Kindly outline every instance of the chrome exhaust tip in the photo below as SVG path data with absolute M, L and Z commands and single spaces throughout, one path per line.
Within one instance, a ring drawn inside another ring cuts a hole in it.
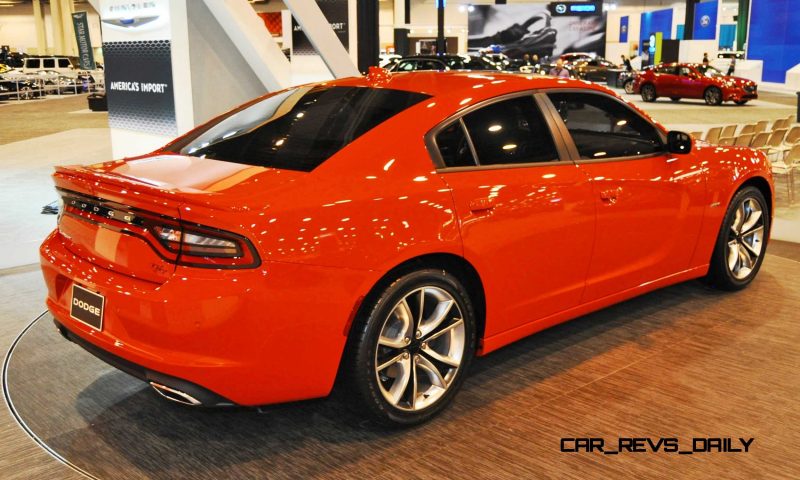
M 190 406 L 201 406 L 202 403 L 187 393 L 150 381 L 149 383 L 154 390 L 161 396 L 171 401 Z

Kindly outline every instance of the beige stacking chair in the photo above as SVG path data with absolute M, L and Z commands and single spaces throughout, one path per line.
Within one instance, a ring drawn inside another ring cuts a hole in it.
M 788 128 L 788 124 L 787 119 L 783 118 L 785 119 L 779 119 L 774 122 L 772 128 L 772 132 L 783 129 L 787 129 Z
M 718 145 L 723 146 L 733 146 L 736 140 L 732 137 L 724 137 L 719 139 L 718 144 Z
M 703 136 L 703 132 L 702 131 L 698 131 L 696 132 L 691 132 L 690 134 L 693 138 L 698 140 L 702 140 Z
M 793 126 L 788 132 L 785 141 L 785 143 L 791 146 L 795 144 L 800 143 L 800 126 Z
M 718 143 L 722 132 L 722 127 L 713 127 L 707 131 L 704 140 L 709 143 L 714 144 Z
M 741 133 L 740 131 L 740 135 L 753 134 L 755 134 L 756 124 L 748 124 L 743 127 Z
M 735 138 L 735 140 L 734 145 L 738 146 L 742 146 L 749 147 L 754 137 L 754 134 L 750 133 L 748 134 L 740 135 Z
M 768 156 L 773 155 L 778 153 L 780 148 L 783 143 L 787 133 L 787 129 L 779 129 L 771 132 L 769 139 L 765 145 L 757 149 L 762 151 Z
M 723 128 L 723 129 L 720 135 L 721 138 L 731 137 L 735 137 L 737 128 L 737 125 L 728 125 Z
M 765 132 L 770 122 L 766 121 L 758 121 L 756 125 L 755 133 L 758 133 Z
M 795 144 L 789 151 L 785 158 L 776 160 L 771 162 L 772 173 L 776 175 L 786 175 L 787 192 L 790 204 L 794 203 L 794 173 L 800 166 L 800 144 Z
M 751 142 L 750 148 L 758 149 L 765 146 L 769 140 L 770 134 L 766 132 L 757 133 Z

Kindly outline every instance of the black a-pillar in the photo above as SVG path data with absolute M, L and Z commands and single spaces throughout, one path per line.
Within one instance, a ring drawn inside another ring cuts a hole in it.
M 379 63 L 379 0 L 360 0 L 357 2 L 357 39 L 358 69 L 362 72 L 367 72 L 370 66 L 377 66 Z

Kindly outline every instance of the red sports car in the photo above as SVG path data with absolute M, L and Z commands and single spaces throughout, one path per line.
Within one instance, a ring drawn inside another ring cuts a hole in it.
M 261 97 L 213 120 L 149 155 L 99 164 L 57 168 L 54 178 L 64 204 L 57 228 L 41 246 L 41 262 L 48 290 L 47 305 L 63 335 L 106 361 L 146 381 L 167 398 L 190 405 L 257 405 L 326 396 L 337 378 L 347 383 L 366 411 L 385 423 L 414 424 L 437 414 L 454 398 L 473 359 L 547 327 L 667 285 L 703 276 L 727 291 L 743 288 L 755 278 L 765 253 L 773 206 L 772 177 L 764 155 L 745 148 L 717 148 L 665 129 L 605 88 L 578 81 L 515 74 L 454 72 L 381 73 L 292 88 Z
M 661 64 L 636 74 L 633 86 L 635 93 L 640 93 L 644 101 L 653 102 L 659 97 L 668 97 L 677 102 L 682 98 L 704 99 L 708 105 L 719 105 L 725 101 L 732 101 L 738 105 L 744 105 L 749 101 L 758 98 L 757 89 L 757 84 L 751 80 L 743 78 L 723 75 L 720 71 L 709 65 L 681 63 Z

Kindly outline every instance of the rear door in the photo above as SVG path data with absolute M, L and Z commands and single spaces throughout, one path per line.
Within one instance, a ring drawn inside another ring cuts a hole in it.
M 656 81 L 656 92 L 658 96 L 665 96 L 670 97 L 679 96 L 680 84 L 680 80 L 677 74 L 676 67 L 673 65 L 658 65 L 654 70 Z
M 589 180 L 572 161 L 566 160 L 561 142 L 554 140 L 549 125 L 553 120 L 542 113 L 531 92 L 492 100 L 469 110 L 463 117 L 455 118 L 428 135 L 429 149 L 439 161 L 439 173 L 452 190 L 464 246 L 464 255 L 481 273 L 487 294 L 487 337 L 578 305 L 584 286 L 594 233 L 595 207 Z
M 687 269 L 699 235 L 703 213 L 706 188 L 702 165 L 693 154 L 677 155 L 666 152 L 664 135 L 649 121 L 618 99 L 607 94 L 567 90 L 551 92 L 547 95 L 563 122 L 565 135 L 575 142 L 569 145 L 581 170 L 585 172 L 592 184 L 594 202 L 597 207 L 597 225 L 594 248 L 583 301 L 587 302 L 629 289 Z

